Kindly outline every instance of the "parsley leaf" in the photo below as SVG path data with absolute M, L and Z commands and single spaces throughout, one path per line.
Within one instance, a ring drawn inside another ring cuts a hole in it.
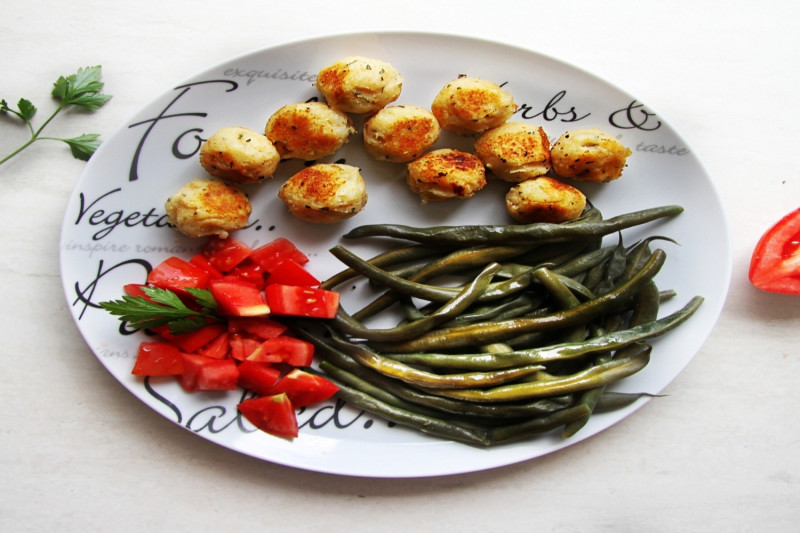
M 36 129 L 33 124 L 32 120 L 37 111 L 36 105 L 24 98 L 20 98 L 15 109 L 10 107 L 4 99 L 0 100 L 0 113 L 9 113 L 15 116 L 27 126 L 30 131 L 30 138 L 21 146 L 0 160 L 1 165 L 38 140 L 55 140 L 64 142 L 69 146 L 72 154 L 75 158 L 87 161 L 100 145 L 99 134 L 85 134 L 71 138 L 42 137 L 42 131 L 60 112 L 71 106 L 82 108 L 91 111 L 97 110 L 110 100 L 112 96 L 102 93 L 104 84 L 101 80 L 101 66 L 79 68 L 76 73 L 66 76 L 61 76 L 54 82 L 51 94 L 59 103 L 51 115 Z
M 185 289 L 196 299 L 199 309 L 189 308 L 178 295 L 169 290 L 152 287 L 141 287 L 146 297 L 127 295 L 118 300 L 106 301 L 99 304 L 105 310 L 137 329 L 151 329 L 168 325 L 171 333 L 176 334 L 187 333 L 195 331 L 212 322 L 220 321 L 221 319 L 217 312 L 217 304 L 209 290 L 189 288 Z

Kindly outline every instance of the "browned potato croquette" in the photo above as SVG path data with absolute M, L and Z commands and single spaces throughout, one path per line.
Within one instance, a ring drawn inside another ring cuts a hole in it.
M 521 182 L 512 187 L 506 195 L 506 209 L 515 220 L 524 223 L 544 222 L 553 223 L 558 223 L 579 218 L 586 205 L 586 197 L 581 191 L 556 179 L 544 176 Z
M 397 99 L 402 91 L 403 78 L 396 69 L 384 61 L 360 56 L 348 56 L 320 70 L 315 81 L 315 85 L 330 106 L 339 110 L 350 113 L 370 113 L 380 109 Z
M 444 86 L 435 97 L 431 107 L 432 112 L 436 117 L 442 129 L 464 134 L 480 133 L 491 128 L 497 127 L 509 119 L 518 107 L 509 92 L 493 82 L 473 77 L 462 76 Z
M 566 132 L 555 142 L 551 149 L 551 161 L 554 173 L 559 177 L 594 182 L 607 182 L 620 178 L 628 158 L 632 153 L 630 149 L 626 147 L 616 138 L 598 129 L 580 129 Z
M 434 115 L 429 111 L 418 106 L 406 105 L 392 105 L 382 109 L 366 120 L 363 126 L 363 140 L 366 150 L 377 159 L 391 162 L 402 163 L 414 160 L 431 147 L 438 139 L 441 133 L 441 129 Z
M 351 120 L 345 113 L 333 109 L 321 102 L 286 104 L 270 116 L 265 127 L 265 133 L 283 159 L 299 159 L 309 161 L 332 155 L 348 141 L 351 134 L 355 133 Z
M 547 174 L 550 169 L 550 147 L 548 138 L 544 130 L 540 127 L 520 122 L 508 122 L 502 125 L 484 132 L 476 141 L 474 146 L 476 155 L 481 158 L 487 168 L 498 178 L 511 182 L 519 182 Z
M 215 179 L 193 179 L 179 190 L 166 201 L 165 208 L 170 222 L 181 232 L 191 237 L 217 236 L 225 238 L 233 231 L 244 228 L 247 224 L 252 208 L 247 195 L 235 186 Z
M 200 147 L 200 164 L 209 174 L 224 180 L 242 184 L 259 182 L 272 176 L 276 170 L 280 161 L 280 156 L 272 143 L 265 135 L 243 127 L 234 126 L 223 128 L 217 131 Z
M 471 198 L 486 185 L 485 168 L 480 159 L 475 155 L 454 149 L 444 148 L 429 152 L 416 160 L 407 165 L 407 182 L 411 190 L 420 196 L 423 203 L 444 201 L 452 198 L 463 199 Z
M 306 221 L 318 223 L 333 223 L 342 221 L 355 215 L 363 209 L 367 201 L 366 185 L 357 167 L 343 164 L 315 164 L 301 170 L 286 181 L 279 190 L 279 198 L 285 203 L 292 214 Z

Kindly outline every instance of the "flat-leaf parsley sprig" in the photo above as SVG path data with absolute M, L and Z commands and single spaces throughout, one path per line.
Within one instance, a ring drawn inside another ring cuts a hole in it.
M 169 290 L 160 288 L 143 286 L 141 289 L 145 296 L 134 296 L 126 295 L 118 300 L 108 301 L 99 303 L 101 307 L 136 329 L 152 329 L 167 325 L 171 333 L 176 334 L 188 333 L 195 331 L 212 322 L 216 322 L 222 320 L 217 310 L 217 304 L 210 291 L 204 289 L 190 288 L 184 289 L 195 298 L 196 308 L 191 308 L 186 305 L 177 294 Z
M 43 137 L 42 132 L 63 109 L 73 106 L 91 111 L 97 110 L 112 98 L 101 92 L 105 84 L 101 80 L 101 66 L 78 68 L 77 73 L 67 76 L 60 76 L 53 85 L 51 94 L 59 103 L 53 113 L 37 128 L 33 124 L 32 120 L 37 111 L 36 106 L 28 99 L 20 98 L 15 108 L 9 106 L 5 99 L 0 99 L 0 115 L 9 114 L 14 116 L 25 124 L 30 132 L 30 139 L 18 148 L 0 160 L 1 165 L 21 152 L 36 141 L 43 140 L 54 140 L 63 142 L 69 145 L 72 155 L 79 160 L 87 161 L 100 145 L 99 134 L 87 133 L 71 138 Z

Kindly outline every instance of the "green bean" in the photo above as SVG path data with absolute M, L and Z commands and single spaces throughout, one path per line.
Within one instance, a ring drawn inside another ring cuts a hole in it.
M 505 383 L 539 371 L 544 368 L 539 365 L 528 365 L 505 369 L 492 370 L 484 372 L 475 372 L 444 374 L 436 374 L 415 368 L 378 354 L 361 344 L 351 343 L 344 339 L 335 331 L 331 331 L 332 341 L 335 346 L 343 350 L 363 365 L 389 377 L 395 378 L 410 384 L 423 387 L 454 388 L 462 388 L 491 385 Z
M 588 410 L 585 406 L 580 404 L 575 406 L 556 411 L 548 415 L 533 418 L 514 424 L 490 429 L 488 433 L 488 440 L 490 445 L 508 442 L 514 440 L 519 440 L 529 437 L 533 435 L 547 432 L 569 423 L 586 415 Z
M 411 245 L 406 247 L 396 248 L 380 254 L 368 260 L 369 263 L 378 267 L 382 267 L 437 255 L 441 255 L 442 251 L 441 247 L 433 247 L 422 245 Z M 352 269 L 345 269 L 323 282 L 320 286 L 322 288 L 331 289 L 357 276 L 359 274 Z
M 554 379 L 503 385 L 497 387 L 485 389 L 457 389 L 425 388 L 427 392 L 452 398 L 478 402 L 485 402 L 514 401 L 567 393 L 573 393 L 603 385 L 609 384 L 638 372 L 648 364 L 650 352 L 646 350 L 631 356 L 613 360 L 603 364 L 593 366 L 568 376 L 561 376 Z
M 586 302 L 572 309 L 554 312 L 544 316 L 508 320 L 499 322 L 470 324 L 466 326 L 435 330 L 408 341 L 397 343 L 378 343 L 372 345 L 381 351 L 395 353 L 449 349 L 504 341 L 525 333 L 567 328 L 589 321 L 603 314 L 619 308 L 633 296 L 645 284 L 657 274 L 666 259 L 663 251 L 656 250 L 646 265 L 629 281 L 607 294 Z
M 660 319 L 653 320 L 622 330 L 609 332 L 578 342 L 568 342 L 524 350 L 519 350 L 503 353 L 474 353 L 462 354 L 419 352 L 397 353 L 386 356 L 408 365 L 420 365 L 438 369 L 488 370 L 512 367 L 522 365 L 545 364 L 553 362 L 581 358 L 586 356 L 620 349 L 633 343 L 661 336 L 674 329 L 690 318 L 703 302 L 702 297 L 695 297 L 681 309 Z
M 600 398 L 594 408 L 593 412 L 598 413 L 613 411 L 630 406 L 641 398 L 654 398 L 660 396 L 647 393 L 627 393 L 612 391 L 606 391 Z
M 680 214 L 683 210 L 681 206 L 672 205 L 659 207 L 628 213 L 607 219 L 571 224 L 538 223 L 522 225 L 488 225 L 442 226 L 422 228 L 400 225 L 382 224 L 358 226 L 343 236 L 347 238 L 357 238 L 373 236 L 385 236 L 409 240 L 421 243 L 440 245 L 451 244 L 465 245 L 488 244 L 516 244 L 536 242 L 551 242 L 586 237 L 594 237 L 606 235 L 662 218 Z
M 465 427 L 445 420 L 423 415 L 388 404 L 330 377 L 328 378 L 339 388 L 337 396 L 351 406 L 382 417 L 387 420 L 403 426 L 412 428 L 433 436 L 449 439 L 473 445 L 488 446 L 491 442 L 485 429 Z
M 488 285 L 493 275 L 499 268 L 498 263 L 491 263 L 469 284 L 462 289 L 456 296 L 433 313 L 421 319 L 388 329 L 378 329 L 365 327 L 352 318 L 340 307 L 335 318 L 335 323 L 338 329 L 350 335 L 370 341 L 397 341 L 412 338 L 429 331 L 444 322 L 466 310 L 483 292 Z

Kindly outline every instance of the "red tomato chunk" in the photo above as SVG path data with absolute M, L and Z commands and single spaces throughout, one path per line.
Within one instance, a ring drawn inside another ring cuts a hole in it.
M 180 296 L 187 297 L 191 297 L 185 288 L 195 288 L 204 289 L 208 286 L 209 276 L 207 271 L 184 260 L 173 256 L 165 260 L 153 269 L 148 276 L 147 282 L 152 286 L 173 291 Z
M 220 313 L 231 316 L 265 316 L 270 313 L 270 309 L 265 301 L 263 294 L 256 285 L 241 279 L 229 276 L 216 280 L 210 280 L 209 288 L 218 305 Z
M 339 300 L 339 293 L 323 289 L 277 284 L 269 284 L 265 289 L 267 303 L 272 313 L 279 315 L 300 316 L 318 318 L 334 318 L 338 310 Z
M 174 345 L 166 342 L 142 342 L 139 347 L 136 360 L 132 372 L 133 375 L 148 376 L 156 376 L 179 375 L 184 372 L 183 360 L 181 351 Z
M 272 435 L 288 438 L 294 438 L 298 436 L 298 425 L 294 407 L 286 394 L 280 394 L 273 396 L 265 396 L 246 400 L 237 405 L 242 415 L 256 427 Z
M 209 264 L 218 270 L 224 273 L 228 272 L 245 260 L 251 253 L 251 248 L 239 241 L 229 237 L 224 239 L 217 237 L 212 237 L 207 243 L 203 250 L 202 254 L 208 259 Z

